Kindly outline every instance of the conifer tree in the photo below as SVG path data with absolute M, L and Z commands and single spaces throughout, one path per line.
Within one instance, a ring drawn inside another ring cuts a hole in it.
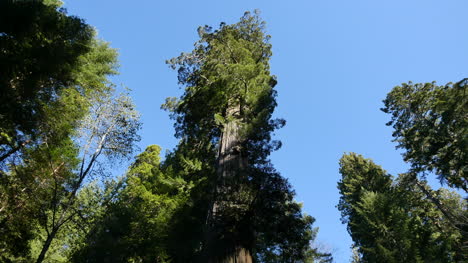
M 205 193 L 210 193 L 200 208 L 205 210 L 204 228 L 200 256 L 206 262 L 251 262 L 256 258 L 263 258 L 267 262 L 295 262 L 303 259 L 310 249 L 309 244 L 314 235 L 311 226 L 313 218 L 302 215 L 300 207 L 293 199 L 294 193 L 287 181 L 274 170 L 268 158 L 269 154 L 280 147 L 280 142 L 272 140 L 272 132 L 286 123 L 281 119 L 271 119 L 276 103 L 276 77 L 270 74 L 269 60 L 272 54 L 269 36 L 265 34 L 265 24 L 256 13 L 246 12 L 239 22 L 231 25 L 221 24 L 219 29 L 215 30 L 208 26 L 199 28 L 200 39 L 191 53 L 185 53 L 168 61 L 174 69 L 178 70 L 179 81 L 185 88 L 185 92 L 180 99 L 170 98 L 163 107 L 170 110 L 175 121 L 176 134 L 181 140 L 178 151 L 182 151 L 209 166 L 201 173 L 208 179 L 204 187 Z M 195 151 L 199 156 L 193 156 Z
M 410 172 L 416 175 L 420 175 L 424 179 L 426 173 L 431 172 L 436 174 L 441 182 L 468 192 L 468 143 L 468 79 L 464 79 L 458 82 L 439 86 L 435 82 L 429 83 L 404 83 L 393 88 L 384 101 L 385 107 L 381 110 L 391 115 L 391 120 L 386 124 L 394 129 L 393 136 L 398 148 L 405 149 L 403 156 L 405 161 L 411 164 Z
M 346 224 L 355 246 L 361 257 L 357 256 L 355 260 L 362 262 L 463 262 L 466 251 L 463 247 L 463 233 L 450 222 L 438 209 L 408 174 L 401 174 L 396 181 L 384 170 L 379 166 L 357 154 L 352 153 L 344 155 L 340 161 L 340 171 L 342 178 L 338 184 L 341 196 L 338 207 L 342 215 L 342 222 Z M 450 212 L 455 215 L 462 216 L 466 211 L 466 202 L 458 195 L 445 189 L 434 191 L 435 196 L 450 208 Z M 417 182 L 426 188 L 431 189 L 423 182 Z

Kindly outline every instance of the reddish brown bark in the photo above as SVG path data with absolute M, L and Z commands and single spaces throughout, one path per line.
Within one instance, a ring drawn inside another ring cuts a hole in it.
M 212 219 L 218 217 L 218 213 L 222 213 L 228 210 L 242 212 L 242 204 L 235 201 L 239 198 L 234 197 L 239 193 L 238 187 L 229 183 L 235 182 L 236 177 L 241 176 L 248 164 L 247 158 L 242 150 L 242 141 L 240 133 L 240 113 L 239 106 L 228 108 L 226 119 L 227 121 L 224 125 L 219 144 L 218 160 L 217 167 L 217 174 L 218 180 L 216 189 L 217 193 L 217 197 L 214 201 L 210 217 Z M 221 248 L 225 251 L 216 251 L 209 256 L 209 262 L 214 263 L 252 263 L 253 259 L 250 252 L 250 248 L 244 244 L 249 243 L 239 239 L 242 235 L 239 233 L 231 233 L 227 236 L 233 240 L 223 240 L 223 244 L 227 246 Z M 209 235 L 212 240 L 208 240 L 208 245 L 217 242 L 215 235 Z M 231 197 L 226 200 L 219 200 L 220 195 L 222 197 Z

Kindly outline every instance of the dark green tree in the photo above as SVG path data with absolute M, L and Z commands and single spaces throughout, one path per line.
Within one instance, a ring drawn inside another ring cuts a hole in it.
M 76 85 L 61 90 L 56 94 L 54 100 L 42 106 L 43 116 L 41 122 L 37 124 L 36 137 L 37 141 L 27 144 L 16 152 L 15 157 L 4 160 L 5 165 L 1 171 L 0 186 L 1 221 L 0 230 L 3 234 L 0 243 L 16 248 L 27 247 L 28 241 L 32 236 L 31 231 L 36 228 L 35 220 L 41 218 L 37 211 L 41 210 L 44 216 L 51 207 L 56 207 L 60 202 L 57 193 L 71 190 L 64 185 L 72 183 L 68 180 L 77 174 L 71 171 L 76 168 L 79 162 L 77 154 L 80 149 L 78 138 L 84 139 L 77 130 L 84 125 L 84 117 L 91 111 L 91 106 L 98 107 L 93 101 L 106 98 L 112 93 L 112 88 L 108 86 L 107 75 L 114 73 L 114 64 L 116 60 L 116 53 L 107 44 L 100 41 L 93 40 L 90 44 L 90 51 L 79 58 L 80 62 L 77 66 L 76 73 Z M 29 222 L 26 224 L 22 224 L 23 228 L 14 230 L 18 222 Z M 24 233 L 18 236 L 16 230 Z M 15 239 L 23 245 L 16 245 Z M 74 184 L 79 188 L 83 184 Z M 8 236 L 17 238 L 16 239 L 7 238 Z M 25 248 L 24 253 L 29 253 Z M 24 231 L 31 233 L 26 235 Z M 17 217 L 21 215 L 26 218 Z
M 202 262 L 252 262 L 255 258 L 270 262 L 296 262 L 304 259 L 310 248 L 310 242 L 314 235 L 311 227 L 314 218 L 303 215 L 299 205 L 293 201 L 294 193 L 286 180 L 275 171 L 268 158 L 269 154 L 280 147 L 280 142 L 271 139 L 272 132 L 285 124 L 284 120 L 271 118 L 276 105 L 275 76 L 271 75 L 269 69 L 269 60 L 271 56 L 271 46 L 268 41 L 270 37 L 264 31 L 265 24 L 257 15 L 247 12 L 238 23 L 231 25 L 221 24 L 219 29 L 215 30 L 208 26 L 199 28 L 200 39 L 191 53 L 184 53 L 168 62 L 179 72 L 179 83 L 185 87 L 185 92 L 180 99 L 169 98 L 164 107 L 172 112 L 172 116 L 175 121 L 176 135 L 181 141 L 176 153 L 206 165 L 196 174 L 207 180 L 194 189 L 194 205 L 186 211 L 196 221 L 198 226 L 205 226 L 198 232 L 198 244 L 191 253 L 197 255 Z
M 405 149 L 403 156 L 405 161 L 411 164 L 410 173 L 423 175 L 427 172 L 432 172 L 436 174 L 442 183 L 446 183 L 450 186 L 462 189 L 467 192 L 468 177 L 467 172 L 468 166 L 468 85 L 468 79 L 453 84 L 449 83 L 440 87 L 434 83 L 405 83 L 396 87 L 389 93 L 384 101 L 385 106 L 382 110 L 392 116 L 391 122 L 386 123 L 394 128 L 393 136 L 398 144 L 397 148 Z
M 56 5 L 46 4 L 42 1 L 0 1 L 0 73 L 0 91 L 1 95 L 0 100 L 0 165 L 4 164 L 5 159 L 11 157 L 27 144 L 40 144 L 41 123 L 47 118 L 45 108 L 58 99 L 61 90 L 75 83 L 76 77 L 76 71 L 80 62 L 79 57 L 90 51 L 90 44 L 93 38 L 93 29 L 79 18 L 67 15 L 64 9 L 58 9 Z
M 74 75 L 81 57 L 89 51 L 93 33 L 92 29 L 79 18 L 68 16 L 65 11 L 50 3 L 46 4 L 40 1 L 0 1 L 0 8 L 0 78 L 0 107 L 0 250 L 1 261 L 17 260 L 28 256 L 28 241 L 34 237 L 34 231 L 37 205 L 32 200 L 25 197 L 30 188 L 24 184 L 38 184 L 33 180 L 18 176 L 12 176 L 14 164 L 21 162 L 26 152 L 31 152 L 24 147 L 34 148 L 44 143 L 44 138 L 40 138 L 48 125 L 55 125 L 52 120 L 56 121 L 57 114 L 50 117 L 49 113 L 63 110 L 63 104 L 67 100 L 59 98 L 64 90 L 65 85 L 73 83 Z M 72 92 L 65 96 L 70 100 L 73 96 Z M 56 128 L 64 122 L 58 121 Z M 80 114 L 78 109 L 73 115 Z M 66 128 L 62 135 L 70 130 Z
M 431 200 L 450 222 L 451 226 L 455 226 L 463 233 L 466 247 L 468 236 L 468 219 L 466 215 L 455 214 L 429 189 L 418 182 L 426 180 L 427 174 L 434 173 L 442 184 L 468 191 L 467 185 L 468 143 L 468 113 L 467 78 L 455 83 L 450 83 L 440 86 L 435 83 L 405 83 L 396 87 L 389 93 L 384 101 L 385 106 L 382 110 L 392 116 L 391 121 L 386 124 L 394 128 L 393 138 L 398 143 L 397 147 L 406 150 L 403 154 L 404 160 L 412 165 L 407 174 L 408 180 L 412 179 L 414 184 Z
M 347 224 L 349 232 L 360 255 L 354 259 L 363 262 L 462 262 L 464 257 L 462 232 L 450 222 L 421 189 L 420 184 L 429 191 L 433 191 L 423 182 L 415 183 L 414 178 L 406 174 L 400 175 L 396 181 L 379 166 L 359 155 L 352 153 L 343 156 L 340 162 L 340 171 L 342 178 L 338 184 L 341 196 L 338 207 L 342 215 L 342 222 Z M 443 189 L 433 192 L 435 196 L 449 207 L 451 213 L 459 215 L 466 214 L 466 203 L 458 194 Z
M 87 245 L 75 252 L 72 259 L 76 262 L 170 262 L 170 232 L 176 210 L 188 201 L 191 185 L 186 183 L 181 177 L 173 176 L 167 176 L 164 172 L 170 173 L 170 170 L 163 171 L 160 162 L 160 146 L 153 145 L 148 147 L 145 151 L 137 156 L 135 161 L 130 168 L 117 195 L 108 203 L 102 216 L 89 233 L 86 239 Z
M 117 73 L 117 52 L 106 43 L 96 39 L 94 31 L 79 18 L 69 16 L 53 1 L 2 1 L 0 9 L 0 53 L 2 74 L 0 84 L 2 91 L 0 110 L 0 238 L 1 260 L 6 262 L 23 260 L 40 262 L 47 258 L 49 247 L 58 247 L 57 239 L 67 239 L 64 231 L 71 230 L 70 235 L 75 235 L 76 229 L 87 229 L 86 225 L 99 203 L 83 192 L 91 180 L 102 175 L 103 155 L 113 160 L 131 155 L 138 136 L 136 132 L 139 128 L 138 116 L 130 99 L 126 95 L 116 96 L 113 84 L 108 81 L 108 76 Z M 69 248 L 76 244 L 64 243 Z

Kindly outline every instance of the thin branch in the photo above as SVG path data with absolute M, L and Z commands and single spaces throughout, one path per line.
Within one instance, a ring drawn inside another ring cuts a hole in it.
M 17 145 L 19 146 L 14 147 L 9 151 L 0 157 L 0 162 L 4 161 L 7 158 L 25 146 L 31 142 L 31 140 L 27 140 Z

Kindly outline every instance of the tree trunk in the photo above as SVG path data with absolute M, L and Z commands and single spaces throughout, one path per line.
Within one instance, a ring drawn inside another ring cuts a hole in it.
M 242 213 L 244 209 L 241 202 L 238 199 L 242 187 L 235 184 L 238 178 L 242 176 L 248 164 L 247 158 L 243 152 L 242 147 L 242 142 L 240 134 L 240 124 L 239 122 L 240 108 L 238 105 L 233 107 L 228 108 L 226 120 L 229 121 L 225 125 L 220 139 L 217 166 L 217 175 L 216 196 L 210 214 L 209 227 L 213 228 L 217 217 L 225 219 L 231 215 L 225 213 L 227 210 L 235 213 Z M 210 234 L 208 242 L 209 250 L 208 261 L 212 263 L 252 263 L 253 261 L 248 245 L 248 241 L 241 239 L 247 230 L 241 227 L 233 226 L 238 233 L 230 233 L 224 236 L 226 240 L 220 241 L 224 245 L 219 246 L 216 235 Z M 215 246 L 223 251 L 212 251 Z M 223 231 L 222 229 L 217 231 Z
M 241 247 L 237 247 L 239 248 L 235 248 L 235 250 L 228 254 L 223 258 L 222 258 L 215 262 L 217 263 L 252 263 L 253 261 L 252 257 L 249 250 L 245 248 Z
M 40 254 L 36 262 L 37 263 L 41 263 L 44 259 L 47 252 L 50 246 L 52 241 L 57 233 L 58 229 L 55 229 L 55 227 L 49 235 L 47 235 L 47 238 L 43 246 Z

